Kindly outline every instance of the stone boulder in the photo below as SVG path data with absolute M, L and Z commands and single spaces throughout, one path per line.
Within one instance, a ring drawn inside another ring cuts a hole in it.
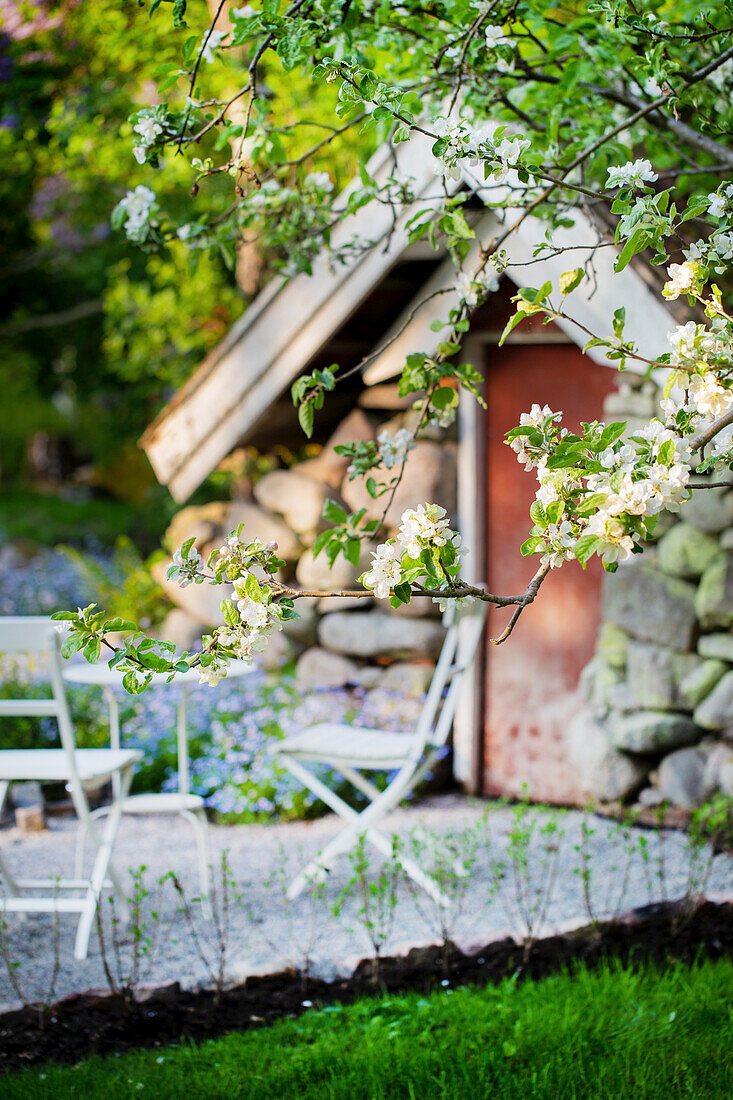
M 701 738 L 703 731 L 689 716 L 661 711 L 648 710 L 622 715 L 615 715 L 609 721 L 612 745 L 616 748 L 624 751 L 643 754 L 669 752 L 677 748 L 697 743 Z
M 240 523 L 244 524 L 243 534 L 252 538 L 258 537 L 263 543 L 277 542 L 277 555 L 289 562 L 295 562 L 300 552 L 300 544 L 295 534 L 284 522 L 256 505 L 245 501 L 233 501 L 230 506 L 229 521 L 229 529 L 236 530 Z
M 660 569 L 667 573 L 686 578 L 696 578 L 701 576 L 722 554 L 717 540 L 710 534 L 701 530 L 689 523 L 681 522 L 673 526 L 657 543 L 657 562 Z
M 719 681 L 713 689 L 702 701 L 694 711 L 694 720 L 701 727 L 708 730 L 721 730 L 733 728 L 733 671 L 725 674 Z
M 719 773 L 719 788 L 721 792 L 729 798 L 733 798 L 733 756 L 721 765 Z
M 153 578 L 163 589 L 170 600 L 190 618 L 196 621 L 202 628 L 224 625 L 224 617 L 220 610 L 221 600 L 233 596 L 233 588 L 229 585 L 212 585 L 207 582 L 200 584 L 191 584 L 182 589 L 175 581 L 169 581 L 166 577 L 168 561 L 159 561 L 152 566 L 151 573 Z
M 690 583 L 663 573 L 652 564 L 641 562 L 636 558 L 622 564 L 616 573 L 605 577 L 603 601 L 604 617 L 637 638 L 683 650 L 691 647 L 696 632 L 695 589 Z
M 602 623 L 596 647 L 596 653 L 607 665 L 620 670 L 625 669 L 627 661 L 627 652 L 630 639 L 628 634 L 614 623 L 609 621 Z
M 267 671 L 277 671 L 289 663 L 293 657 L 293 646 L 287 636 L 281 631 L 277 631 L 269 638 L 266 649 L 255 656 L 254 663 L 257 667 Z
M 681 505 L 679 518 L 706 532 L 717 534 L 733 524 L 733 495 L 727 487 L 721 487 L 712 489 L 702 488 L 693 491 L 690 499 Z M 705 483 L 705 478 L 698 479 L 693 476 L 691 484 Z
M 646 780 L 651 766 L 645 761 L 629 757 L 615 749 L 611 743 L 608 732 L 604 725 L 588 711 L 582 711 L 573 718 L 568 730 L 568 758 L 578 773 L 584 788 L 589 795 L 601 801 L 614 801 L 625 798 L 635 793 Z
M 397 662 L 385 670 L 380 677 L 379 684 L 380 690 L 397 693 L 407 698 L 419 698 L 427 692 L 431 682 L 435 666 L 431 663 Z
M 623 673 L 606 662 L 597 654 L 583 669 L 580 675 L 578 685 L 579 691 L 582 697 L 595 713 L 604 713 L 612 706 L 616 705 L 614 692 L 616 688 L 623 685 L 624 681 Z
M 680 683 L 704 662 L 696 653 L 685 653 L 644 642 L 634 641 L 629 642 L 627 676 L 631 697 L 635 706 L 644 709 L 664 710 L 685 709 L 680 690 Z
M 694 710 L 713 689 L 725 673 L 729 667 L 725 662 L 713 659 L 704 660 L 683 679 L 679 686 L 679 695 L 683 709 Z
M 257 502 L 270 513 L 279 513 L 291 529 L 297 533 L 315 531 L 321 524 L 323 508 L 326 500 L 334 495 L 332 488 L 325 483 L 304 475 L 298 467 L 287 470 L 275 470 L 263 476 L 254 487 L 254 495 Z
M 657 776 L 657 787 L 663 799 L 684 809 L 693 810 L 705 800 L 705 771 L 708 754 L 702 746 L 683 748 L 673 752 L 664 757 L 659 766 Z
M 306 551 L 299 560 L 296 569 L 296 579 L 303 589 L 323 591 L 358 588 L 358 578 L 370 567 L 373 545 L 365 543 L 362 548 L 359 564 L 354 566 L 340 553 L 331 567 L 324 551 L 314 558 L 311 550 Z M 364 599 L 371 598 L 365 595 Z
M 382 656 L 406 657 L 414 656 L 438 658 L 445 632 L 439 622 L 428 620 L 406 620 L 378 610 L 363 612 L 337 612 L 326 615 L 321 621 L 318 628 L 318 636 L 320 644 L 330 650 L 350 656 L 367 659 Z
M 265 543 L 277 541 L 279 556 L 291 562 L 297 558 L 300 548 L 297 538 L 285 524 L 256 505 L 245 501 L 226 501 L 186 507 L 175 515 L 166 532 L 165 539 L 172 552 L 189 538 L 195 535 L 197 547 L 204 557 L 221 544 L 225 537 L 243 522 L 246 535 L 259 538 Z
M 305 651 L 298 660 L 296 667 L 296 679 L 299 686 L 306 691 L 320 688 L 339 688 L 348 684 L 357 683 L 359 678 L 359 668 L 354 662 L 336 653 L 318 647 L 314 647 Z
M 168 613 L 163 621 L 157 628 L 155 633 L 162 640 L 167 640 L 173 642 L 179 651 L 191 651 L 202 636 L 202 623 L 180 608 L 175 607 Z
M 174 515 L 165 533 L 164 540 L 172 553 L 191 537 L 195 537 L 197 548 L 211 545 L 217 538 L 221 539 L 230 531 L 229 520 L 231 508 L 231 501 L 216 501 L 201 505 L 186 506 Z
M 351 460 L 336 453 L 335 447 L 357 442 L 369 442 L 375 438 L 375 428 L 372 419 L 358 408 L 347 415 L 324 446 L 321 454 L 298 465 L 299 472 L 317 480 L 323 481 L 332 488 L 339 488 Z
M 733 635 L 729 634 L 714 633 L 700 637 L 697 648 L 699 654 L 707 658 L 713 658 L 733 663 Z
M 695 608 L 702 630 L 730 629 L 733 625 L 733 556 L 725 555 L 717 559 L 703 574 L 695 598 Z
M 379 606 L 387 613 L 410 619 L 429 618 L 438 619 L 442 617 L 438 604 L 434 603 L 431 597 L 414 596 L 408 604 L 401 604 L 398 608 L 393 608 L 388 601 L 380 601 Z
M 323 615 L 331 612 L 340 611 L 364 610 L 374 605 L 374 600 L 368 597 L 356 599 L 352 597 L 324 597 L 318 600 L 317 609 L 320 615 Z
M 398 526 L 403 512 L 420 504 L 435 503 L 443 506 L 452 520 L 456 510 L 456 445 L 451 443 L 442 444 L 425 440 L 418 440 L 414 449 L 409 452 L 403 475 L 386 515 L 386 526 L 391 529 Z M 344 480 L 341 489 L 342 496 L 351 510 L 367 509 L 367 518 L 380 519 L 386 503 L 384 498 L 373 500 L 367 492 L 364 479 L 358 478 L 353 481 Z
M 294 606 L 299 617 L 285 621 L 283 625 L 283 631 L 290 638 L 299 643 L 309 645 L 315 643 L 318 619 L 317 608 L 318 600 L 312 597 L 304 597 L 294 601 Z
M 711 743 L 706 759 L 704 779 L 704 799 L 709 798 L 719 790 L 728 795 L 733 794 L 733 782 L 728 782 L 728 776 L 733 781 L 733 745 L 721 741 Z

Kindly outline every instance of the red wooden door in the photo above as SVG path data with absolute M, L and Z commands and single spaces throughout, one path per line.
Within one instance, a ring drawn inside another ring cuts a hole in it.
M 484 751 L 484 793 L 519 796 L 526 784 L 532 799 L 560 802 L 576 802 L 583 796 L 575 774 L 565 757 L 566 727 L 579 705 L 575 693 L 580 671 L 592 655 L 599 622 L 601 567 L 595 558 L 584 573 L 576 562 L 569 562 L 546 578 L 536 602 L 524 611 L 510 638 L 499 646 L 487 646 L 486 715 Z M 522 558 L 518 550 L 530 531 L 529 508 L 538 486 L 534 471 L 526 472 L 504 440 L 504 435 L 535 402 L 563 412 L 563 424 L 573 430 L 581 420 L 602 419 L 603 398 L 615 387 L 617 375 L 612 369 L 594 364 L 573 345 L 551 344 L 543 345 L 509 345 L 490 349 L 487 366 L 487 579 L 492 593 L 520 594 L 539 565 L 539 557 Z M 490 636 L 499 635 L 511 611 L 497 608 L 489 613 Z

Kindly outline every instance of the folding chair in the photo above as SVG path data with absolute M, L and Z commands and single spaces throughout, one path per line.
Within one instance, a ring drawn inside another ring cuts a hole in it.
M 128 794 L 134 766 L 143 756 L 138 750 L 77 749 L 61 677 L 60 640 L 54 621 L 43 617 L 0 617 L 0 652 L 45 654 L 49 660 L 52 697 L 41 699 L 0 699 L 0 716 L 55 717 L 58 724 L 61 749 L 0 750 L 0 813 L 11 784 L 18 781 L 65 782 L 77 815 L 89 831 L 96 851 L 89 878 L 60 879 L 25 879 L 14 876 L 0 852 L 0 877 L 3 881 L 4 895 L 0 897 L 0 912 L 79 913 L 74 955 L 78 960 L 86 957 L 94 918 L 102 888 L 112 885 L 119 899 L 121 915 L 128 914 L 124 891 L 111 863 L 111 855 L 120 821 L 123 799 Z M 90 814 L 87 792 L 102 787 L 109 780 L 113 780 L 113 806 L 101 834 Z
M 485 604 L 478 603 L 446 614 L 451 620 L 418 724 L 413 734 L 355 727 L 343 724 L 322 723 L 308 728 L 282 742 L 277 748 L 277 759 L 301 782 L 347 822 L 347 826 L 309 863 L 290 885 L 287 896 L 293 899 L 309 884 L 322 878 L 338 856 L 350 849 L 362 834 L 387 857 L 393 852 L 390 840 L 376 828 L 377 824 L 411 792 L 439 758 L 449 736 L 464 674 L 474 658 L 485 620 Z M 369 799 L 369 805 L 358 813 L 306 767 L 303 761 L 329 765 Z M 407 874 L 440 904 L 449 904 L 435 882 L 414 860 L 403 858 L 401 864 Z M 380 791 L 362 772 L 384 770 L 395 773 L 384 791 Z

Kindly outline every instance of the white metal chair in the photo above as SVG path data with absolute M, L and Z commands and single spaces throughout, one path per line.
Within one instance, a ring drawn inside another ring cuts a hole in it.
M 86 957 L 94 918 L 102 889 L 111 885 L 119 898 L 121 916 L 127 914 L 124 890 L 110 861 L 120 821 L 123 800 L 129 790 L 133 769 L 143 754 L 135 750 L 77 749 L 61 676 L 60 639 L 56 623 L 45 617 L 0 617 L 0 652 L 44 654 L 48 659 L 52 696 L 45 699 L 0 699 L 0 716 L 54 717 L 58 724 L 61 749 L 0 750 L 0 813 L 12 782 L 22 781 L 65 782 L 78 818 L 89 830 L 96 851 L 89 878 L 28 879 L 15 877 L 0 852 L 0 876 L 5 890 L 0 898 L 0 912 L 79 913 L 74 954 L 78 960 Z M 102 787 L 109 780 L 113 780 L 113 803 L 104 830 L 100 832 L 90 815 L 87 792 Z
M 281 743 L 277 750 L 277 759 L 301 782 L 347 822 L 346 827 L 306 866 L 289 887 L 288 897 L 293 899 L 310 883 L 321 879 L 337 857 L 350 849 L 362 834 L 387 857 L 392 853 L 391 840 L 376 828 L 378 822 L 411 792 L 439 758 L 449 736 L 464 674 L 474 658 L 485 619 L 485 604 L 477 603 L 445 615 L 452 618 L 417 727 L 412 734 L 357 727 L 342 724 L 322 723 L 308 728 Z M 358 813 L 306 767 L 304 762 L 328 764 L 369 799 L 369 805 Z M 412 859 L 402 858 L 401 863 L 406 873 L 440 904 L 448 904 L 434 880 Z M 381 791 L 361 773 L 385 770 L 396 772 L 385 790 Z

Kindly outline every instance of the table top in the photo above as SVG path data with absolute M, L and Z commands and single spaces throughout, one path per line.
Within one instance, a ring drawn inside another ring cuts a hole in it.
M 106 663 L 101 662 L 94 664 L 85 663 L 69 665 L 64 668 L 62 674 L 64 680 L 73 683 L 122 688 L 123 673 L 116 668 L 110 669 Z M 246 661 L 230 661 L 226 679 L 234 679 L 250 674 L 254 671 L 254 666 Z M 176 673 L 171 685 L 178 683 L 190 684 L 199 682 L 200 672 L 197 668 L 184 673 Z M 167 686 L 167 674 L 154 674 L 150 686 Z

